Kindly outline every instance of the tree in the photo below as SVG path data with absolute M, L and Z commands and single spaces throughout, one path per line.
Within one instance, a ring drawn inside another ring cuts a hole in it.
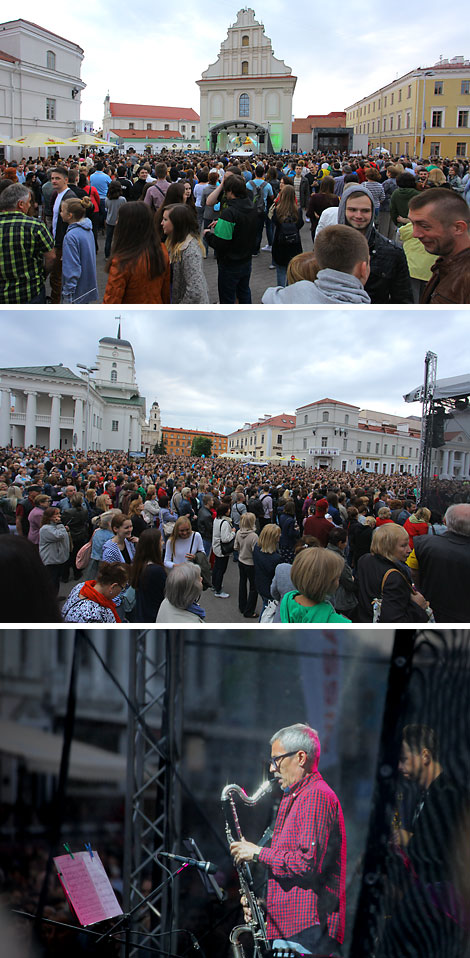
M 212 441 L 209 437 L 203 436 L 199 436 L 193 438 L 191 449 L 191 456 L 200 456 L 205 455 L 206 457 L 211 455 L 212 445 Z
M 161 439 L 158 443 L 156 443 L 153 449 L 153 454 L 158 455 L 166 455 L 166 449 L 164 440 L 163 435 Z

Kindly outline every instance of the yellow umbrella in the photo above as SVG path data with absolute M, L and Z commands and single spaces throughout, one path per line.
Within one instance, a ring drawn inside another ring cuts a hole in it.
M 109 142 L 98 136 L 87 133 L 82 133 L 75 136 L 68 138 L 66 142 L 69 144 L 84 146 L 110 146 Z
M 41 133 L 31 133 L 31 134 L 11 140 L 11 145 L 23 146 L 33 148 L 45 146 L 53 146 L 66 145 L 67 140 L 54 137 Z

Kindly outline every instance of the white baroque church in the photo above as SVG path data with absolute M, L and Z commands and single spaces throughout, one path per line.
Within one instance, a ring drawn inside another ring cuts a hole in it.
M 228 28 L 227 38 L 223 41 L 216 61 L 205 70 L 197 84 L 200 90 L 200 112 L 201 148 L 212 150 L 250 150 L 268 153 L 291 149 L 292 100 L 297 78 L 293 76 L 291 68 L 274 56 L 271 40 L 266 36 L 263 24 L 256 20 L 254 10 L 248 7 L 238 11 L 236 22 Z
M 61 364 L 7 368 L 0 368 L 0 447 L 13 446 L 41 446 L 49 450 L 84 450 L 141 452 L 141 434 L 145 419 L 145 398 L 140 395 L 136 379 L 135 358 L 131 343 L 119 337 L 104 337 L 99 341 L 97 357 L 92 372 L 75 372 Z

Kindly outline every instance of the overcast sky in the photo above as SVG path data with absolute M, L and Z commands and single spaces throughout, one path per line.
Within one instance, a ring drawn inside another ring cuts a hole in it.
M 327 397 L 367 408 L 404 416 L 421 414 L 420 403 L 405 404 L 402 397 L 423 381 L 425 351 L 431 350 L 438 354 L 438 379 L 470 373 L 470 351 L 468 347 L 469 311 L 450 311 L 438 309 L 386 310 L 344 308 L 289 310 L 249 309 L 173 309 L 121 311 L 121 336 L 133 343 L 139 392 L 147 399 L 147 413 L 154 399 L 159 402 L 163 425 L 207 429 L 226 434 L 265 414 L 294 413 L 297 407 Z M 74 308 L 22 310 L 0 309 L 1 366 L 55 365 L 61 362 L 77 373 L 76 362 L 93 365 L 101 336 L 116 336 L 118 307 L 78 310 Z
M 83 94 L 82 119 L 94 120 L 96 130 L 101 126 L 104 98 L 109 89 L 111 101 L 192 107 L 199 113 L 199 90 L 195 83 L 209 64 L 216 61 L 223 40 L 242 6 L 239 0 L 218 0 L 202 9 L 187 0 L 154 6 L 116 0 L 113 4 L 96 0 L 88 7 L 84 4 L 39 4 L 24 0 L 20 9 L 8 13 L 11 18 L 22 16 L 80 45 L 85 51 L 81 77 L 88 86 Z M 266 35 L 271 39 L 275 56 L 285 61 L 298 78 L 292 110 L 297 117 L 339 110 L 416 67 L 433 65 L 442 56 L 447 58 L 470 53 L 465 46 L 462 16 L 444 16 L 441 0 L 429 0 L 425 7 L 409 5 L 392 11 L 379 4 L 368 8 L 297 2 L 287 4 L 278 0 L 253 4 L 256 19 L 264 24 Z

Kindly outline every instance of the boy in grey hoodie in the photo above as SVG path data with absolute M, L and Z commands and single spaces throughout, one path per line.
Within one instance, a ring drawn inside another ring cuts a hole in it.
M 267 289 L 262 298 L 263 304 L 308 303 L 324 304 L 345 302 L 370 304 L 370 298 L 363 288 L 369 276 L 369 249 L 367 241 L 362 233 L 347 226 L 340 225 L 326 227 L 315 240 L 314 256 L 319 269 L 314 282 L 300 281 L 284 288 L 280 287 Z

